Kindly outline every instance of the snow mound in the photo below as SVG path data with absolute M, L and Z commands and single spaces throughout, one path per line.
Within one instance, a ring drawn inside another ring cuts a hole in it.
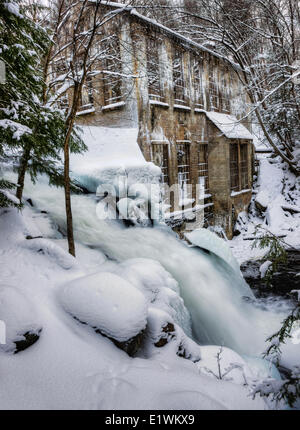
M 189 233 L 186 233 L 185 236 L 193 245 L 203 248 L 213 253 L 225 261 L 229 265 L 233 268 L 234 271 L 240 273 L 239 263 L 233 255 L 231 250 L 227 243 L 222 239 L 218 237 L 215 233 L 203 228 L 200 228 Z
M 47 255 L 51 258 L 61 267 L 66 270 L 78 268 L 78 264 L 75 258 L 66 252 L 59 246 L 54 243 L 50 239 L 37 238 L 28 240 L 22 244 L 25 248 Z
M 72 177 L 91 192 L 96 192 L 99 185 L 106 184 L 113 184 L 118 190 L 119 184 L 119 178 L 125 177 L 129 185 L 141 183 L 157 183 L 161 174 L 160 169 L 152 163 L 146 162 L 144 158 L 137 142 L 137 138 L 138 130 L 133 128 L 115 128 L 91 126 L 82 126 L 82 136 L 83 140 L 88 147 L 88 151 L 83 154 L 71 154 L 71 167 Z
M 200 372 L 219 380 L 229 381 L 239 385 L 249 385 L 249 384 L 253 378 L 253 374 L 245 360 L 238 354 L 234 351 L 226 347 L 214 346 L 200 346 L 201 360 L 196 364 Z
M 37 322 L 37 318 L 35 310 L 33 306 L 25 296 L 16 288 L 12 286 L 4 284 L 0 284 L 0 316 L 1 324 L 0 328 L 2 336 L 0 336 L 0 351 L 9 352 L 15 352 L 16 348 L 16 342 L 20 342 L 25 341 L 24 334 L 29 333 L 38 335 L 41 330 L 41 325 Z
M 134 337 L 146 328 L 147 316 L 147 304 L 143 295 L 127 281 L 112 273 L 106 272 L 101 272 L 88 276 L 79 278 L 64 285 L 60 292 L 60 300 L 65 310 L 78 320 L 100 330 L 101 333 L 119 342 L 124 342 Z

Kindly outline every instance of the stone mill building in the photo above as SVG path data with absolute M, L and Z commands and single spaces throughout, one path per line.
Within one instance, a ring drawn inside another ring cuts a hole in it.
M 133 8 L 118 4 L 105 2 L 101 11 L 124 9 L 100 29 L 101 33 L 93 47 L 94 52 L 100 51 L 106 54 L 95 63 L 95 76 L 88 79 L 82 93 L 80 110 L 77 116 L 78 124 L 117 127 L 138 127 L 138 142 L 145 158 L 161 167 L 163 184 L 179 184 L 184 198 L 189 197 L 192 207 L 192 211 L 204 211 L 205 224 L 221 226 L 230 239 L 236 218 L 241 211 L 245 211 L 250 203 L 253 171 L 253 138 L 251 132 L 251 120 L 246 116 L 250 109 L 250 103 L 242 84 L 239 67 L 225 58 L 142 15 Z M 171 209 L 177 214 L 184 209 L 180 203 Z M 184 195 L 187 183 L 191 190 L 189 196 Z

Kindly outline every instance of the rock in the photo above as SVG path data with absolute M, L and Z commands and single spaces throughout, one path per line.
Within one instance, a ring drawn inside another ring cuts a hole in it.
M 157 347 L 162 347 L 166 345 L 169 341 L 175 337 L 175 328 L 173 323 L 168 322 L 166 325 L 161 328 L 161 332 L 160 336 L 161 336 L 159 340 L 155 343 L 153 344 Z
M 257 195 L 255 199 L 255 205 L 258 211 L 262 216 L 267 209 L 269 202 L 269 197 L 266 191 L 260 191 Z
M 31 198 L 28 198 L 27 201 L 32 208 L 34 205 Z
M 143 330 L 135 336 L 132 338 L 124 342 L 120 342 L 115 339 L 108 336 L 103 333 L 98 329 L 94 328 L 96 333 L 97 333 L 111 340 L 117 347 L 125 352 L 130 356 L 132 357 L 139 351 L 144 340 L 145 332 L 145 330 Z
M 263 263 L 263 260 L 257 260 L 245 262 L 241 266 L 241 270 L 245 279 L 249 286 L 255 290 L 258 295 L 263 295 L 271 293 L 278 295 L 286 295 L 291 293 L 291 291 L 299 288 L 299 277 L 296 276 L 300 271 L 300 251 L 287 251 L 287 264 L 279 264 L 277 270 L 273 275 L 270 285 L 268 286 L 265 281 L 261 277 L 260 269 Z
M 59 296 L 63 307 L 73 318 L 90 327 L 97 333 L 108 338 L 117 346 L 132 356 L 137 352 L 142 343 L 147 322 L 147 301 L 143 294 L 130 283 L 116 274 L 108 272 L 100 272 L 95 274 L 76 279 L 68 283 L 61 288 Z
M 42 332 L 42 328 L 38 328 L 35 332 L 31 331 L 28 331 L 20 336 L 25 338 L 23 339 L 22 339 L 14 341 L 16 348 L 14 351 L 14 355 L 28 348 L 38 341 L 40 337 L 40 333 Z
M 5 329 L 4 343 L 0 343 L 0 350 L 9 353 L 17 353 L 26 349 L 33 345 L 39 338 L 42 331 L 42 326 L 39 324 L 35 308 L 32 304 L 23 294 L 19 289 L 13 286 L 1 284 L 0 287 L 0 313 Z

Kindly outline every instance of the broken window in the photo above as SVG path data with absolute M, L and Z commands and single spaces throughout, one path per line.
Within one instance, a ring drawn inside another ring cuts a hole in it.
M 94 104 L 94 100 L 93 91 L 92 81 L 91 77 L 88 77 L 85 84 L 83 85 L 81 93 L 80 98 L 79 104 L 80 110 L 86 110 L 92 108 Z
M 159 56 L 158 43 L 157 39 L 149 37 L 147 40 L 147 68 L 148 84 L 149 98 L 153 100 L 163 101 L 163 97 L 161 85 L 159 63 Z
M 203 79 L 202 75 L 203 67 L 203 60 L 199 60 L 195 58 L 193 60 L 193 78 L 194 82 L 195 106 L 198 107 L 203 108 L 204 104 L 203 97 Z
M 184 104 L 185 102 L 184 80 L 183 61 L 182 52 L 178 50 L 175 50 L 173 60 L 173 74 L 174 96 L 174 103 L 177 104 Z
M 118 35 L 111 35 L 103 39 L 101 43 L 102 47 L 102 53 L 103 57 L 102 62 L 103 83 L 104 103 L 106 106 L 112 104 L 122 101 L 122 69 L 120 47 L 120 43 Z
M 189 194 L 189 189 L 188 185 L 190 184 L 190 144 L 186 143 L 177 143 L 177 153 L 178 175 L 178 184 L 180 189 L 180 193 L 179 197 L 182 203 L 184 199 L 192 197 Z
M 236 143 L 231 143 L 230 146 L 230 175 L 231 191 L 238 191 L 239 189 L 239 177 L 238 148 L 238 144 Z
M 241 182 L 241 189 L 248 189 L 249 187 L 248 174 L 248 145 L 246 144 L 240 144 L 240 162 Z
M 162 173 L 161 182 L 164 184 L 169 184 L 169 180 L 168 161 L 168 154 L 169 148 L 168 144 L 157 144 L 153 143 L 152 146 L 152 160 L 154 164 L 161 168 Z
M 219 110 L 219 92 L 217 83 L 215 77 L 214 72 L 214 68 L 212 63 L 210 63 L 209 70 L 209 98 L 210 110 Z
M 228 112 L 230 111 L 230 107 L 229 90 L 227 82 L 228 80 L 228 67 L 222 67 L 221 70 L 221 84 L 220 97 L 221 111 L 224 112 Z
M 208 166 L 208 144 L 206 143 L 201 143 L 203 144 L 198 144 L 198 183 L 200 187 L 200 197 L 204 198 L 204 196 L 209 194 L 209 187 Z

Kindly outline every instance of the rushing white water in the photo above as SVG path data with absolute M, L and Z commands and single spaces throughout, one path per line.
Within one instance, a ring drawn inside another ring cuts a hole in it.
M 204 344 L 211 344 L 224 345 L 244 354 L 257 354 L 263 351 L 265 338 L 277 329 L 282 318 L 275 313 L 262 310 L 242 298 L 246 296 L 253 298 L 252 292 L 239 273 L 235 272 L 230 266 L 218 257 L 213 255 L 207 255 L 198 248 L 192 248 L 176 238 L 175 234 L 163 228 L 125 228 L 115 221 L 107 222 L 99 219 L 96 214 L 96 201 L 93 196 L 77 195 L 72 197 L 72 203 L 75 240 L 87 245 L 100 248 L 110 258 L 121 261 L 131 258 L 143 257 L 158 260 L 173 276 L 179 282 L 181 294 L 191 314 L 195 339 Z M 61 229 L 65 229 L 64 197 L 62 189 L 50 188 L 42 177 L 35 186 L 27 180 L 25 194 L 32 199 L 34 203 L 39 209 L 47 211 L 52 219 Z

